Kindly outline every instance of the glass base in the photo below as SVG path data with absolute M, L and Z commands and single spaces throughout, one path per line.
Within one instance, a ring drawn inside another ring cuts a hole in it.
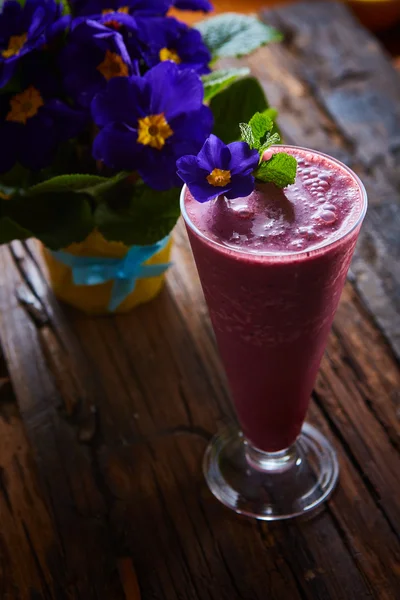
M 266 521 L 288 519 L 305 514 L 321 505 L 328 497 L 337 483 L 339 470 L 336 454 L 332 446 L 322 434 L 306 422 L 299 437 L 291 448 L 278 452 L 268 453 L 260 451 L 251 446 L 240 431 L 231 429 L 224 430 L 211 441 L 204 456 L 203 469 L 209 488 L 218 500 L 238 513 Z

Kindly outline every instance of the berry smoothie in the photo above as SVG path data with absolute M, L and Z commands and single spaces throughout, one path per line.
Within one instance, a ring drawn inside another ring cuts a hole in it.
M 266 452 L 280 451 L 290 446 L 300 433 L 328 335 L 345 281 L 366 206 L 365 191 L 359 179 L 341 163 L 323 154 L 296 147 L 279 146 L 275 148 L 293 155 L 299 161 L 296 183 L 282 190 L 271 184 L 259 184 L 249 197 L 230 200 L 221 197 L 200 205 L 185 187 L 181 204 L 189 237 L 236 410 L 244 435 L 255 447 Z

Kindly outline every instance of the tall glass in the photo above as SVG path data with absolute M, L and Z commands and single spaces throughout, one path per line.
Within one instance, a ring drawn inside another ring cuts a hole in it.
M 181 195 L 181 208 L 230 389 L 241 430 L 231 427 L 217 435 L 208 446 L 204 459 L 204 473 L 210 489 L 219 500 L 237 512 L 265 520 L 287 519 L 307 512 L 321 504 L 333 490 L 338 477 L 338 464 L 334 449 L 320 432 L 304 421 L 309 401 L 334 315 L 338 304 L 367 205 L 366 192 L 359 178 L 348 168 L 334 159 L 310 150 L 287 146 L 283 148 L 327 160 L 334 174 L 350 176 L 359 197 L 359 212 L 349 228 L 333 239 L 326 239 L 314 249 L 295 252 L 250 251 L 244 247 L 231 248 L 195 225 L 186 210 L 190 195 L 185 185 Z

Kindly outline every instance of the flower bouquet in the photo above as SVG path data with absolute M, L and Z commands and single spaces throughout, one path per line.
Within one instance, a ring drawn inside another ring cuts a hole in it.
M 268 42 L 280 39 L 278 33 L 255 18 L 231 13 L 207 19 L 192 29 L 169 14 L 170 8 L 210 11 L 212 7 L 206 0 L 5 0 L 0 11 L 0 243 L 33 237 L 41 241 L 55 294 L 63 300 L 93 314 L 127 310 L 153 297 L 159 290 L 169 263 L 170 235 L 179 215 L 179 181 L 175 162 L 184 155 L 196 155 L 212 131 L 227 143 L 239 138 L 238 122 L 248 120 L 254 112 L 269 109 L 262 89 L 245 67 L 211 71 L 210 67 L 218 57 L 243 55 Z

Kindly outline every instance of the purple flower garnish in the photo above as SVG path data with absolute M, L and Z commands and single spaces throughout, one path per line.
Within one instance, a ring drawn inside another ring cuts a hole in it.
M 198 152 L 212 128 L 213 122 L 211 110 L 203 104 L 203 87 L 200 77 L 193 71 L 188 70 L 180 71 L 174 62 L 166 61 L 151 69 L 142 77 L 137 76 L 116 78 L 109 81 L 106 89 L 95 96 L 91 106 L 93 119 L 100 129 L 93 146 L 93 156 L 111 168 L 119 170 L 137 170 L 143 179 L 150 187 L 160 190 L 168 189 L 180 183 L 176 173 L 176 160 L 182 155 L 193 152 Z
M 177 161 L 177 171 L 179 176 L 188 186 L 191 193 L 196 200 L 203 203 L 223 194 L 228 199 L 247 196 L 254 190 L 254 179 L 253 172 L 259 163 L 259 154 L 257 150 L 251 149 L 246 142 L 234 142 L 227 145 L 212 133 L 197 155 L 184 156 Z

